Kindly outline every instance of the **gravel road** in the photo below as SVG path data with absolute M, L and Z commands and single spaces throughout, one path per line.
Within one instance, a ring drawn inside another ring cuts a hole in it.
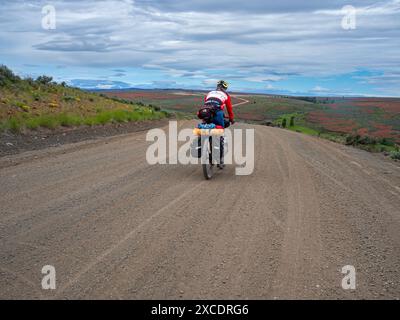
M 7 299 L 218 299 L 384 299 L 400 299 L 400 166 L 380 156 L 315 138 L 276 128 L 238 124 L 238 128 L 255 127 L 256 149 L 255 172 L 249 176 L 236 176 L 234 166 L 229 166 L 211 181 L 205 181 L 200 167 L 192 165 L 148 165 L 144 157 L 149 143 L 145 141 L 145 132 L 139 132 L 0 158 L 0 298 Z M 56 270 L 56 290 L 44 291 L 41 287 L 43 265 L 53 265 Z M 342 266 L 351 265 L 356 269 L 356 290 L 343 290 L 342 285 Z M 179 126 L 192 126 L 190 122 L 182 121 Z

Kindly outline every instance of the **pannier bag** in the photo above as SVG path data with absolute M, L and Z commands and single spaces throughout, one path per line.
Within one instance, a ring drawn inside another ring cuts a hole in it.
M 194 158 L 201 158 L 202 154 L 202 142 L 201 137 L 198 137 L 194 139 L 191 145 L 190 151 L 191 149 L 191 156 Z
M 213 139 L 213 146 L 214 152 L 212 153 L 219 156 L 221 152 L 225 155 L 226 155 L 228 150 L 228 146 L 227 142 L 224 138 L 223 136 L 219 136 L 217 139 Z M 194 158 L 198 158 L 199 160 L 202 156 L 202 137 L 198 135 L 193 141 L 190 148 L 191 156 Z
M 216 125 L 212 123 L 208 124 L 200 123 L 199 125 L 198 123 L 198 128 L 201 129 L 216 129 Z
M 202 120 L 207 123 L 211 123 L 213 119 L 214 115 L 214 111 L 213 108 L 208 107 L 204 107 L 200 109 L 197 114 L 198 118 Z

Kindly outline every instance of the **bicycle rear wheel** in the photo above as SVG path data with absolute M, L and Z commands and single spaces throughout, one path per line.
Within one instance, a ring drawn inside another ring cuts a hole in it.
M 212 156 L 212 138 L 210 137 L 208 145 L 208 151 L 207 149 L 208 157 L 208 162 L 202 165 L 203 169 L 203 173 L 206 180 L 211 180 L 213 176 L 214 170 L 214 166 Z

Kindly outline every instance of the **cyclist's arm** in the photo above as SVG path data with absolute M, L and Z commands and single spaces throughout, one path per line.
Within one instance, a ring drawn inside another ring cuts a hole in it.
M 228 112 L 229 118 L 229 119 L 231 122 L 234 121 L 234 114 L 233 110 L 232 101 L 230 96 L 228 96 L 228 100 L 226 102 L 226 107 Z

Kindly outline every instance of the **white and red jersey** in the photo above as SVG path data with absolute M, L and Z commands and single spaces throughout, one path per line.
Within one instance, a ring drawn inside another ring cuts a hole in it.
M 208 93 L 208 94 L 205 98 L 205 102 L 208 103 L 206 102 L 218 101 L 222 111 L 223 110 L 224 110 L 226 105 L 226 107 L 229 115 L 229 119 L 232 121 L 234 120 L 234 116 L 231 98 L 229 94 L 223 91 L 217 90 Z

